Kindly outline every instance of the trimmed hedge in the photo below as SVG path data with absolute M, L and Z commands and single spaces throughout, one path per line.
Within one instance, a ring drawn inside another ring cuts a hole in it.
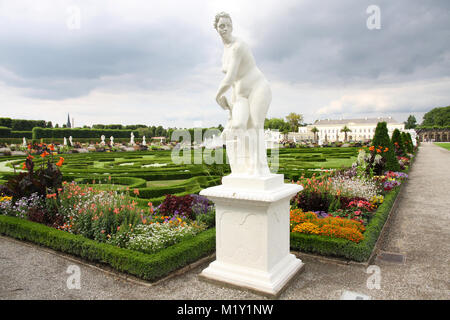
M 27 139 L 32 139 L 32 131 L 11 131 L 10 136 L 12 138 L 19 138 L 23 139 L 24 136 Z
M 319 235 L 308 235 L 300 233 L 290 233 L 290 241 L 291 249 L 304 252 L 315 253 L 322 255 L 342 257 L 359 262 L 364 262 L 368 260 L 373 250 L 382 229 L 401 187 L 400 185 L 387 194 L 383 202 L 379 207 L 366 229 L 364 233 L 364 238 L 359 244 L 348 240 L 328 237 Z
M 11 131 L 11 129 L 7 127 L 0 127 L 0 137 L 2 138 L 6 138 L 10 137 Z
M 117 247 L 107 244 L 88 239 L 80 235 L 76 235 L 63 231 L 58 230 L 41 224 L 18 218 L 0 215 L 0 234 L 6 235 L 21 240 L 25 240 L 59 251 L 77 256 L 92 262 L 96 262 L 106 264 L 112 267 L 118 271 L 127 273 L 149 281 L 154 281 L 163 277 L 170 273 L 214 252 L 215 248 L 215 228 L 209 229 L 193 237 L 153 254 L 147 254 Z
M 18 119 L 4 118 L 0 118 L 0 126 L 2 126 L 10 128 L 14 131 L 30 131 L 35 127 L 40 127 L 44 128 L 51 124 L 50 123 L 49 121 L 48 123 L 44 120 L 30 120 Z
M 71 136 L 74 138 L 87 138 L 96 139 L 100 140 L 101 135 L 105 135 L 105 137 L 109 140 L 110 136 L 114 136 L 114 138 L 130 138 L 132 131 L 136 139 L 140 136 L 137 130 L 103 129 L 76 128 L 45 128 L 35 127 L 32 131 L 32 139 L 49 138 L 62 138 Z
M 75 178 L 74 181 L 81 184 L 87 184 L 92 183 L 93 180 L 99 181 L 100 180 L 106 180 L 108 183 L 128 186 L 130 188 L 145 188 L 147 185 L 147 181 L 143 179 L 135 177 L 119 177 L 111 176 L 111 180 L 109 182 L 108 177 L 101 177 L 102 179 L 99 178 L 99 176 L 91 176 L 93 177 L 83 178 Z

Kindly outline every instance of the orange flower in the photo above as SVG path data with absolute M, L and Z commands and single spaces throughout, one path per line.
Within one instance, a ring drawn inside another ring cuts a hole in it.
M 375 148 L 375 146 L 372 146 L 368 149 L 371 151 L 373 151 Z
M 64 161 L 64 158 L 62 157 L 60 157 L 60 160 L 56 163 L 56 167 L 57 166 L 61 167 Z
M 26 165 L 24 162 L 22 165 L 22 169 L 25 170 L 26 169 Z
M 42 158 L 44 158 L 48 155 L 50 154 L 46 151 L 44 151 L 41 155 Z
M 32 160 L 33 159 L 35 158 L 31 155 L 28 155 L 27 158 L 28 159 Z
M 381 153 L 381 150 L 379 149 L 375 150 L 378 152 L 376 153 Z
M 54 151 L 55 149 L 53 144 L 51 144 L 48 146 L 51 151 Z
M 386 147 L 384 151 L 384 152 L 388 152 L 389 149 Z
M 139 195 L 139 190 L 138 189 L 134 189 L 133 193 L 136 195 Z

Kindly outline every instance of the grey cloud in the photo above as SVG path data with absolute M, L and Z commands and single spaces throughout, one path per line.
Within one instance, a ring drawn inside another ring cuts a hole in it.
M 157 89 L 187 74 L 197 65 L 205 61 L 207 56 L 206 47 L 202 45 L 204 34 L 196 32 L 191 26 L 178 24 L 173 21 L 168 21 L 171 26 L 170 30 L 160 28 L 132 29 L 115 30 L 90 33 L 82 28 L 78 31 L 61 31 L 67 32 L 68 38 L 61 42 L 60 37 L 53 38 L 33 30 L 33 35 L 39 34 L 38 38 L 25 34 L 15 34 L 13 29 L 8 38 L 0 39 L 4 48 L 0 52 L 0 66 L 14 74 L 14 77 L 0 77 L 7 84 L 28 89 L 25 94 L 38 98 L 48 98 L 59 99 L 87 94 L 93 89 L 112 80 L 105 80 L 105 77 L 116 77 L 122 75 L 127 75 L 128 85 Z M 80 31 L 78 36 L 73 34 Z
M 264 29 L 258 31 L 258 46 L 255 50 L 255 55 L 261 59 L 263 65 L 278 79 L 288 79 L 294 82 L 312 82 L 324 84 L 333 84 L 352 81 L 357 82 L 376 79 L 387 82 L 391 81 L 420 79 L 450 76 L 450 42 L 445 39 L 450 39 L 450 1 L 375 1 L 381 10 L 381 30 L 369 30 L 366 26 L 367 14 L 366 9 L 373 1 L 351 0 L 353 1 L 326 1 L 302 3 L 278 16 L 272 16 Z

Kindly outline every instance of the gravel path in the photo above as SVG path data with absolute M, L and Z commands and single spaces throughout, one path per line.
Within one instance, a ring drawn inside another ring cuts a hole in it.
M 380 272 L 380 289 L 375 288 L 369 289 L 368 282 L 373 276 L 364 265 L 338 263 L 307 255 L 299 255 L 305 264 L 305 271 L 296 278 L 279 299 L 339 299 L 346 290 L 367 295 L 374 299 L 450 299 L 449 267 L 450 239 L 450 198 L 447 193 L 450 188 L 450 151 L 425 143 L 421 147 L 413 168 L 410 172 L 410 179 L 401 195 L 399 206 L 389 225 L 387 236 L 383 240 L 382 251 L 404 254 L 405 259 L 404 263 L 395 263 L 377 258 L 374 263 Z M 87 264 L 76 258 L 69 258 L 50 250 L 4 237 L 0 237 L 0 299 L 128 299 L 171 300 L 175 299 L 198 300 L 235 299 L 240 300 L 264 298 L 248 292 L 218 286 L 198 280 L 197 276 L 208 264 L 207 262 L 182 274 L 154 284 L 126 280 L 118 276 Z M 68 289 L 66 280 L 71 276 L 67 271 L 72 264 L 80 268 L 80 289 Z

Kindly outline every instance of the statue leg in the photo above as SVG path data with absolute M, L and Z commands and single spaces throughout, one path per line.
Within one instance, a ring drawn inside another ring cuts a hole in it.
M 249 97 L 249 105 L 250 115 L 249 119 L 251 128 L 255 131 L 256 138 L 255 163 L 255 174 L 260 175 L 265 175 L 270 174 L 267 161 L 266 148 L 264 138 L 264 123 L 271 101 L 272 97 L 270 88 L 267 82 L 264 81 L 254 88 Z
M 232 112 L 231 130 L 232 134 L 231 135 L 234 142 L 231 151 L 227 149 L 227 153 L 230 151 L 230 165 L 233 161 L 235 170 L 231 169 L 233 173 L 244 174 L 248 174 L 248 161 L 249 163 L 248 154 L 248 144 L 246 140 L 247 123 L 249 116 L 249 106 L 248 99 L 241 97 L 237 97 L 233 105 Z

